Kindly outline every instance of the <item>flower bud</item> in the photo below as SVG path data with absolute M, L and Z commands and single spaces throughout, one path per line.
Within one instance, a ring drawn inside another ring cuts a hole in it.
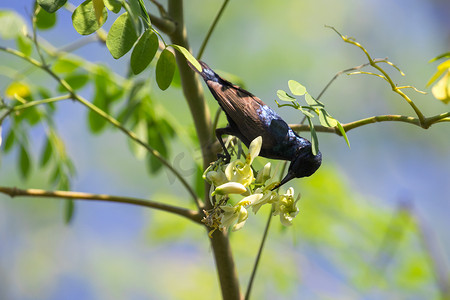
M 227 182 L 217 187 L 212 194 L 212 196 L 217 195 L 236 194 L 241 194 L 247 191 L 247 189 L 242 184 L 235 182 Z
M 269 161 L 262 169 L 258 171 L 256 179 L 256 183 L 264 184 L 268 179 L 270 179 L 271 164 Z

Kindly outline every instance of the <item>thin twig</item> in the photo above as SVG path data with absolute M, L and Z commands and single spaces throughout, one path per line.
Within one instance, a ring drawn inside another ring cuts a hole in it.
M 252 288 L 256 274 L 257 269 L 262 255 L 262 251 L 264 247 L 265 243 L 267 239 L 268 233 L 270 227 L 272 216 L 272 209 L 270 209 L 268 218 L 266 224 L 261 242 L 258 251 L 249 281 L 246 292 L 245 296 L 245 300 L 249 300 Z
M 36 23 L 37 17 L 36 17 L 38 10 L 43 9 L 38 5 L 36 5 L 36 7 L 31 18 L 32 26 L 33 36 L 32 40 L 35 46 L 40 59 L 43 65 L 46 65 L 46 62 L 43 55 L 42 54 L 39 44 L 37 40 Z
M 196 211 L 188 209 L 148 200 L 136 198 L 115 196 L 103 194 L 96 194 L 68 191 L 49 191 L 38 189 L 22 189 L 7 187 L 0 187 L 0 193 L 6 194 L 12 197 L 20 196 L 27 197 L 41 197 L 66 199 L 83 200 L 100 201 L 121 203 L 134 205 L 147 207 L 164 211 L 179 215 L 201 224 L 201 215 Z
M 386 80 L 390 86 L 393 91 L 398 94 L 407 101 L 407 102 L 412 108 L 418 117 L 421 126 L 424 127 L 425 125 L 425 117 L 418 107 L 415 104 L 405 93 L 398 88 L 390 77 L 384 69 L 379 66 L 376 61 L 372 58 L 368 52 L 362 45 L 351 38 L 344 36 L 340 33 L 333 27 L 329 26 L 325 26 L 330 28 L 338 34 L 344 42 L 351 44 L 358 47 L 363 51 L 372 67 L 378 70 L 382 74 L 370 74 L 372 75 L 376 75 Z M 394 65 L 386 60 L 385 62 L 399 70 L 399 68 Z M 401 72 L 403 76 L 404 74 Z
M 438 115 L 425 118 L 422 124 L 418 118 L 400 115 L 383 115 L 370 117 L 363 119 L 344 124 L 341 124 L 346 132 L 353 129 L 366 125 L 379 122 L 388 122 L 392 121 L 397 122 L 403 122 L 418 126 L 427 129 L 432 125 L 439 122 L 450 122 L 450 112 L 446 112 Z M 335 133 L 341 136 L 341 134 L 337 127 L 326 127 L 319 125 L 315 125 L 314 127 L 317 132 L 322 132 Z M 297 124 L 290 124 L 289 126 L 296 131 L 309 131 L 310 129 L 309 125 Z
M 200 60 L 202 56 L 208 42 L 212 34 L 212 33 L 216 26 L 226 7 L 229 1 L 230 0 L 224 0 L 224 1 L 214 20 L 209 29 L 205 38 L 202 43 L 201 48 L 200 46 L 199 52 L 197 56 L 197 59 Z
M 265 242 L 267 239 L 269 229 L 272 217 L 272 210 L 271 208 L 269 215 L 265 228 L 258 252 L 255 261 L 249 281 L 245 296 L 245 300 L 249 300 L 252 288 L 256 274 L 257 270 L 262 254 L 263 249 L 265 244 Z M 287 165 L 287 161 L 285 161 L 283 165 L 282 169 L 280 173 L 280 180 L 282 179 Z M 277 190 L 279 189 L 278 187 Z

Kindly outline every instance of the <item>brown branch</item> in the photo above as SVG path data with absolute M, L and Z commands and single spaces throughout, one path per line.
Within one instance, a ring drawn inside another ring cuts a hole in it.
M 213 139 L 212 134 L 212 126 L 210 114 L 199 79 L 186 63 L 186 59 L 177 50 L 176 58 L 182 84 L 183 92 L 190 109 L 194 122 L 197 136 L 201 145 L 204 170 L 208 167 L 210 163 L 216 159 L 216 155 L 209 146 Z M 223 299 L 232 300 L 237 300 L 241 299 L 240 289 L 238 277 L 229 241 L 227 234 L 221 231 L 215 231 L 210 239 L 212 250 L 214 256 Z M 183 14 L 183 0 L 168 0 L 168 14 L 177 25 L 176 30 L 169 36 L 172 43 L 183 47 L 190 50 Z M 204 202 L 206 211 L 211 208 L 211 204 L 207 196 Z M 209 194 L 209 185 L 205 183 L 205 195 Z
M 48 191 L 40 189 L 22 189 L 7 187 L 0 187 L 0 193 L 6 194 L 12 197 L 22 196 L 23 197 L 38 197 L 55 198 L 79 200 L 112 202 L 128 204 L 146 207 L 164 211 L 185 217 L 197 223 L 202 224 L 201 221 L 202 217 L 199 212 L 192 210 L 153 201 L 136 198 L 128 197 L 115 196 L 103 194 L 95 194 L 70 191 Z
M 446 112 L 435 116 L 429 117 L 424 119 L 423 123 L 417 118 L 407 116 L 399 115 L 385 115 L 375 116 L 359 120 L 344 124 L 341 124 L 346 132 L 353 129 L 366 125 L 379 122 L 388 122 L 392 121 L 397 122 L 403 122 L 418 126 L 427 129 L 432 125 L 439 122 L 449 121 L 450 112 Z M 319 125 L 315 125 L 314 127 L 317 132 L 322 132 L 335 133 L 341 135 L 340 130 L 336 127 L 326 127 Z M 310 125 L 297 124 L 290 124 L 289 126 L 296 131 L 310 131 Z
M 169 35 L 173 33 L 176 29 L 176 25 L 173 21 L 166 17 L 159 17 L 149 13 L 152 25 L 159 29 L 162 32 Z

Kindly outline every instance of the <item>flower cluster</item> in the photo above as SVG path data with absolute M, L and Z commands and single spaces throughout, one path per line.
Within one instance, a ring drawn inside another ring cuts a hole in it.
M 279 194 L 272 190 L 277 184 L 277 182 L 268 183 L 270 178 L 271 164 L 267 163 L 263 168 L 256 172 L 256 177 L 251 166 L 252 162 L 259 154 L 262 143 L 262 137 L 258 137 L 251 142 L 249 147 L 249 151 L 245 158 L 245 162 L 238 159 L 232 161 L 226 165 L 221 158 L 211 165 L 204 173 L 203 178 L 211 184 L 210 199 L 214 206 L 212 210 L 205 212 L 206 216 L 203 221 L 207 225 L 213 228 L 212 232 L 217 229 L 222 230 L 229 227 L 234 231 L 241 229 L 244 225 L 249 216 L 248 209 L 251 208 L 255 215 L 261 207 L 266 204 L 271 204 L 272 208 L 272 212 L 274 216 L 279 215 L 281 223 L 286 226 L 291 225 L 293 218 L 297 215 L 299 210 L 296 206 L 298 199 L 294 199 L 294 190 L 291 186 L 285 194 Z M 235 194 L 242 195 L 244 198 L 233 205 L 230 202 L 229 194 Z

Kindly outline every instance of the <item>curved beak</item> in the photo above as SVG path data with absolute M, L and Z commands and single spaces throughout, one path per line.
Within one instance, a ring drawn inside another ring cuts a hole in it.
M 294 174 L 289 172 L 285 175 L 285 176 L 280 182 L 280 183 L 273 188 L 272 187 L 272 191 L 278 188 L 289 181 L 295 178 L 296 178 Z

